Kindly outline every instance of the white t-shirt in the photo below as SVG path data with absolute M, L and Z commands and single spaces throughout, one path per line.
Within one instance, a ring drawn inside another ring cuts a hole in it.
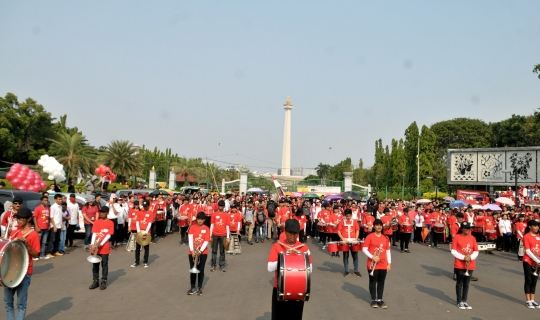
M 416 216 L 415 214 L 415 226 L 418 227 L 423 227 L 424 218 L 421 214 L 417 214 Z
M 501 233 L 505 234 L 512 231 L 511 226 L 511 221 L 507 219 L 508 220 L 500 220 L 498 225 L 501 231 Z
M 78 224 L 79 210 L 79 205 L 75 202 L 76 203 L 71 203 L 71 201 L 68 201 L 67 203 L 67 207 L 70 213 L 70 217 L 69 224 L 72 225 L 76 225 Z
M 63 214 L 61 205 L 60 205 L 56 203 L 51 206 L 50 211 L 50 216 L 51 220 L 50 225 L 51 229 L 54 225 L 57 229 L 57 231 L 60 231 L 62 226 L 62 218 Z

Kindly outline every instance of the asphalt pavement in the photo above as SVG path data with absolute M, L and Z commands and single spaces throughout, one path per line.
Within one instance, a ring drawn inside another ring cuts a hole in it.
M 173 234 L 150 246 L 149 268 L 129 268 L 134 261 L 134 253 L 126 251 L 124 247 L 112 252 L 109 261 L 108 287 L 105 291 L 87 289 L 92 281 L 92 266 L 85 258 L 90 254 L 83 251 L 82 247 L 71 249 L 70 254 L 52 259 L 36 261 L 28 298 L 27 319 L 174 319 L 270 319 L 273 273 L 267 272 L 267 259 L 272 243 L 268 242 L 249 245 L 242 243 L 243 254 L 227 257 L 227 272 L 209 272 L 210 254 L 205 271 L 203 296 L 188 296 L 189 280 L 187 247 L 179 245 L 180 235 Z M 304 319 L 374 319 L 399 317 L 406 319 L 454 319 L 458 318 L 481 319 L 513 319 L 527 317 L 540 317 L 540 309 L 530 310 L 524 306 L 522 265 L 514 254 L 497 252 L 493 255 L 480 254 L 474 275 L 480 280 L 471 284 L 468 301 L 473 310 L 460 310 L 456 307 L 455 283 L 452 279 L 453 259 L 446 245 L 438 249 L 419 244 L 410 244 L 411 253 L 401 253 L 394 247 L 392 251 L 392 270 L 387 277 L 383 301 L 387 303 L 388 309 L 373 309 L 369 306 L 370 300 L 365 255 L 359 254 L 361 278 L 353 276 L 344 277 L 342 258 L 331 258 L 314 239 L 307 239 L 314 259 L 311 283 L 311 298 L 304 306 Z M 82 245 L 82 240 L 77 240 L 76 244 Z M 352 258 L 349 267 L 352 273 Z

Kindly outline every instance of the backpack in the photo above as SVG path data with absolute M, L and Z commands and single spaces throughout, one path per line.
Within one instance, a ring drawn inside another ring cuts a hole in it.
M 271 218 L 275 218 L 275 210 L 277 206 L 277 205 L 274 201 L 270 201 L 267 206 L 268 213 L 268 217 Z
M 263 209 L 259 209 L 259 211 L 257 213 L 257 219 L 258 223 L 262 224 L 266 218 L 264 212 L 264 210 Z

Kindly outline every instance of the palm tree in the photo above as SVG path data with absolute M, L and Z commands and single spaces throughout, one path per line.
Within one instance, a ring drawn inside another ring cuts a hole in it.
M 138 151 L 131 142 L 122 140 L 114 140 L 106 146 L 102 158 L 103 163 L 108 166 L 116 175 L 120 175 L 127 179 L 132 175 L 134 176 L 142 174 L 143 165 L 143 161 L 141 156 Z
M 50 149 L 49 148 L 50 154 L 56 158 L 58 162 L 62 164 L 67 172 L 68 181 L 69 180 L 76 176 L 80 171 L 85 174 L 93 173 L 92 172 L 96 166 L 96 159 L 97 153 L 95 149 L 89 145 L 85 137 L 79 133 L 70 134 L 66 132 L 57 134 L 57 139 L 47 139 L 52 142 Z
M 326 178 L 331 169 L 331 166 L 328 164 L 319 163 L 319 164 L 315 169 L 319 178 L 323 179 L 327 179 Z

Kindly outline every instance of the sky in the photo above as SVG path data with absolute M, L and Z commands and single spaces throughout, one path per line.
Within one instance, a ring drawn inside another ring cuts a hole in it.
M 540 79 L 532 73 L 533 65 L 540 63 L 540 1 L 232 1 L 0 1 L 0 96 L 12 91 L 21 101 L 31 96 L 56 118 L 66 113 L 69 127 L 77 126 L 94 146 L 106 145 L 113 140 L 127 140 L 149 148 L 170 149 L 182 156 L 219 160 L 222 166 L 238 164 L 250 167 L 251 171 L 277 171 L 281 166 L 284 113 L 282 106 L 289 94 L 294 108 L 292 112 L 291 167 L 315 168 L 319 162 L 335 164 L 349 156 L 356 165 L 361 157 L 367 167 L 374 163 L 374 141 L 381 138 L 384 145 L 402 137 L 406 128 L 415 120 L 420 126 L 460 117 L 478 118 L 490 123 L 503 120 L 514 114 L 528 115 L 540 107 Z

